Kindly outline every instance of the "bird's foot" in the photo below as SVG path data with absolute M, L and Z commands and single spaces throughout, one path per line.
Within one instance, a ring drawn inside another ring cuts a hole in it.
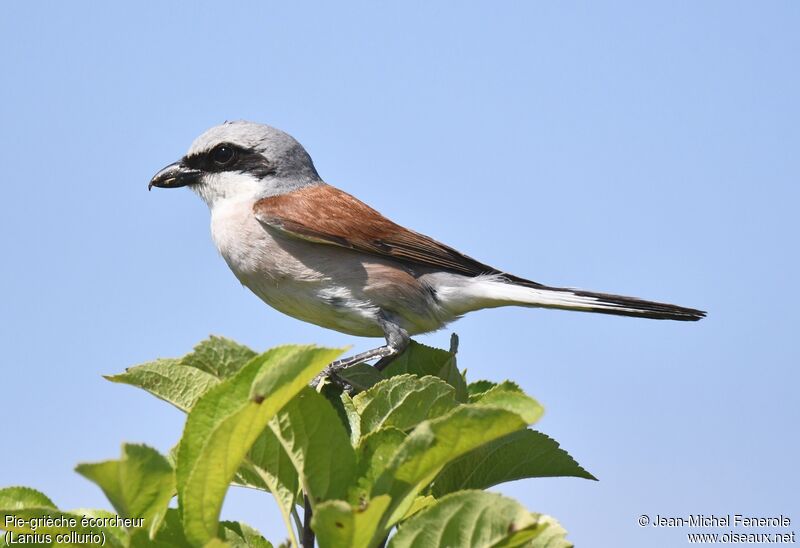
M 312 388 L 317 388 L 323 378 L 327 378 L 344 389 L 345 385 L 352 391 L 352 386 L 337 375 L 338 372 L 354 365 L 378 359 L 375 366 L 380 372 L 409 345 L 410 339 L 408 333 L 396 323 L 390 320 L 387 315 L 381 312 L 378 321 L 385 335 L 386 345 L 357 354 L 353 356 L 335 361 L 330 364 L 310 382 Z
M 376 366 L 387 357 L 395 356 L 401 351 L 387 344 L 387 345 L 363 352 L 350 357 L 335 361 L 326 366 L 310 383 L 313 388 L 317 388 L 322 379 L 328 378 L 333 383 L 345 389 L 345 384 L 351 389 L 353 388 L 348 383 L 338 376 L 338 372 L 357 364 L 366 362 L 376 358 L 380 358 Z

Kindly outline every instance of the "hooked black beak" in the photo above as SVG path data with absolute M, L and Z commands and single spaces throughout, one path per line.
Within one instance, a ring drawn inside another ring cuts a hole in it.
M 152 187 L 167 188 L 177 188 L 198 183 L 203 171 L 183 165 L 180 161 L 179 161 L 165 167 L 155 174 L 147 186 L 149 191 Z

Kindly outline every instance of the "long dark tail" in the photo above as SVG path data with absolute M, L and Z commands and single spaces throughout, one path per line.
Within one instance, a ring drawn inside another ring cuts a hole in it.
M 496 281 L 488 282 L 492 287 L 485 286 L 486 295 L 506 304 L 561 309 L 664 320 L 695 321 L 705 318 L 706 312 L 696 309 L 631 297 L 586 291 L 576 289 L 551 287 L 515 277 L 505 281 Z
M 698 321 L 706 316 L 706 312 L 696 309 L 631 297 L 578 290 L 566 290 L 553 288 L 554 290 L 568 293 L 582 299 L 588 299 L 585 310 L 590 312 L 664 320 L 691 321 Z

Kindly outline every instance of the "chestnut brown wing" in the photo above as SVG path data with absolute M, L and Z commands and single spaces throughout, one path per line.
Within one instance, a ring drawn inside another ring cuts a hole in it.
M 288 193 L 259 200 L 254 206 L 254 213 L 261 223 L 271 228 L 281 230 L 300 238 L 319 243 L 335 245 L 403 262 L 409 265 L 440 269 L 470 276 L 503 273 L 429 237 L 402 227 L 354 197 L 329 185 L 322 184 L 296 190 Z

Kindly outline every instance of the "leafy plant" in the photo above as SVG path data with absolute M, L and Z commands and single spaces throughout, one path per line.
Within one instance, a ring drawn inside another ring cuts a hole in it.
M 218 521 L 223 501 L 230 485 L 250 487 L 273 495 L 289 534 L 285 545 L 332 547 L 487 546 L 571 547 L 565 532 L 553 518 L 525 510 L 517 501 L 482 490 L 510 480 L 550 476 L 570 476 L 595 479 L 552 439 L 528 427 L 540 418 L 543 408 L 512 382 L 479 381 L 468 384 L 456 364 L 456 353 L 413 344 L 382 372 L 365 365 L 351 367 L 339 376 L 354 389 L 349 392 L 327 382 L 312 390 L 308 383 L 344 350 L 304 346 L 280 346 L 259 354 L 226 338 L 210 337 L 181 359 L 161 359 L 128 369 L 107 379 L 141 388 L 189 414 L 181 440 L 167 457 L 144 445 L 124 444 L 121 459 L 77 466 L 77 472 L 100 486 L 117 513 L 94 510 L 61 511 L 43 493 L 23 487 L 0 489 L 0 527 L 17 539 L 55 545 L 86 545 L 102 541 L 112 546 L 273 546 L 256 531 L 243 523 Z M 169 507 L 177 495 L 177 508 Z

